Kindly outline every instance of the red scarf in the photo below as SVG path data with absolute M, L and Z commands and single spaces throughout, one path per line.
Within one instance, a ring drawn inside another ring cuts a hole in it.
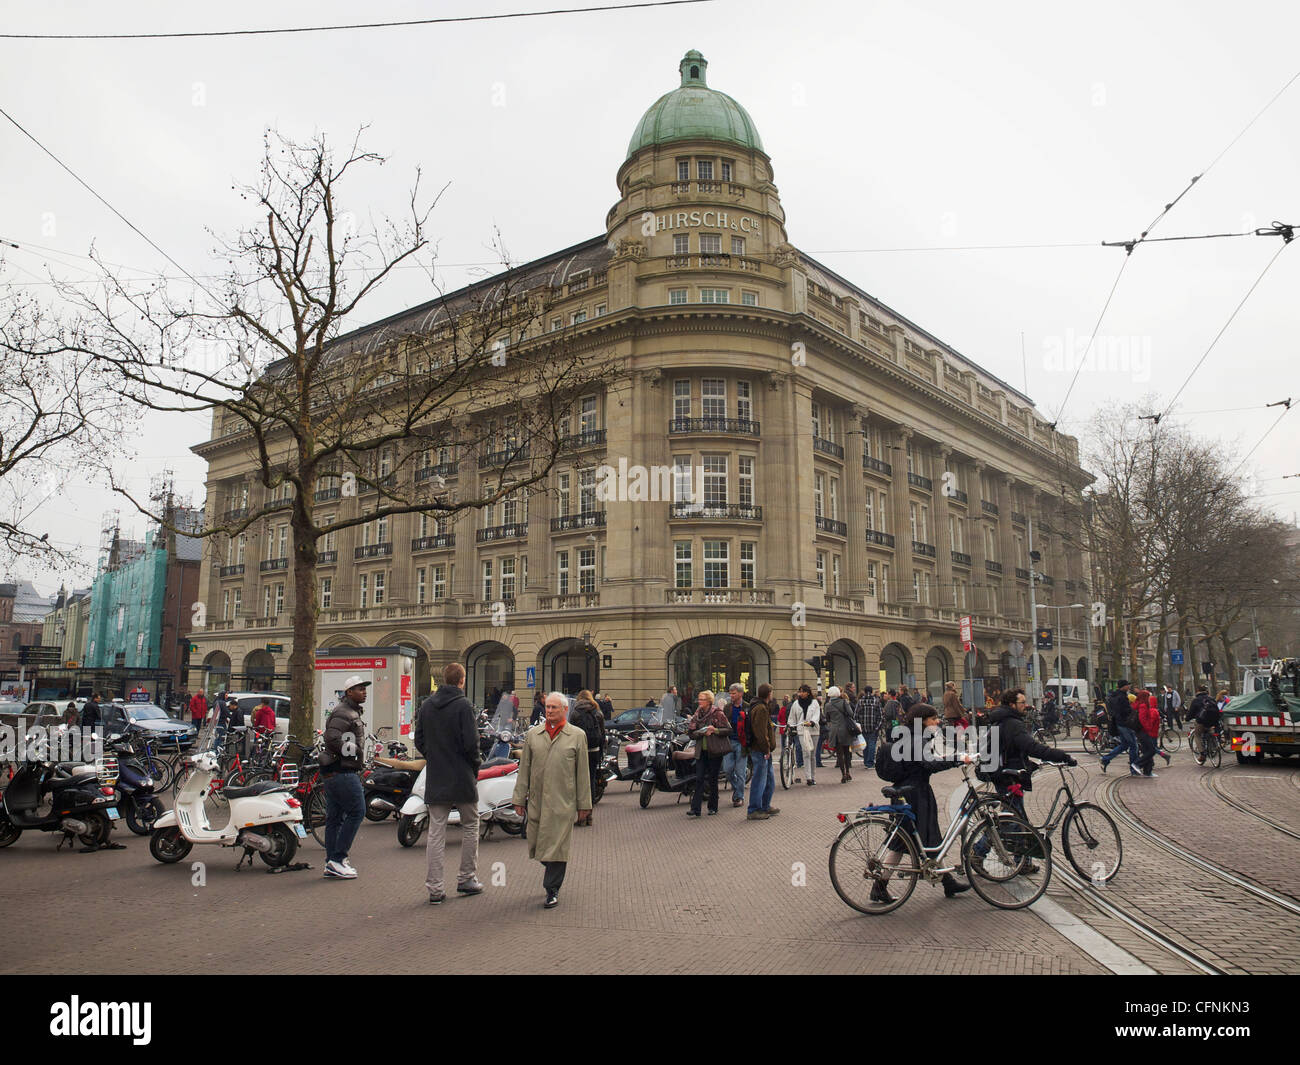
M 543 724 L 548 735 L 553 740 L 564 727 L 565 721 L 562 719 L 553 726 L 543 718 Z

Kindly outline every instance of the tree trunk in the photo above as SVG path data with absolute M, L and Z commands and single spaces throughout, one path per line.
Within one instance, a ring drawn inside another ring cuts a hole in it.
M 291 521 L 294 549 L 294 584 L 292 652 L 289 659 L 291 678 L 290 684 L 291 716 L 289 730 L 307 751 L 314 745 L 315 708 L 314 704 L 315 660 L 314 654 L 318 619 L 318 603 L 316 591 L 317 533 L 311 513 L 313 501 L 309 498 L 315 487 L 315 473 L 308 467 L 308 475 L 302 478 L 303 489 L 295 496 Z

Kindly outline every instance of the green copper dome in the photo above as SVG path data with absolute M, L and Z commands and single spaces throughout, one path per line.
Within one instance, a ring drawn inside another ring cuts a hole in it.
M 764 151 L 758 132 L 748 113 L 730 96 L 709 88 L 706 83 L 707 62 L 699 52 L 691 50 L 680 63 L 681 87 L 659 98 L 646 112 L 638 124 L 629 144 L 628 157 L 648 146 L 690 139 L 706 139 L 730 143 L 749 149 Z

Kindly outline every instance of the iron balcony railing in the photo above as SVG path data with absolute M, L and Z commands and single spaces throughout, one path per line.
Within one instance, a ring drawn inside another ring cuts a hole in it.
M 814 445 L 817 450 L 841 460 L 843 460 L 845 455 L 844 448 L 840 445 L 830 440 L 819 437 L 814 437 Z
M 415 483 L 421 483 L 439 476 L 445 478 L 457 476 L 459 462 L 453 461 L 428 466 L 417 470 L 415 476 Z
M 702 433 L 712 433 L 760 436 L 760 424 L 756 421 L 746 419 L 717 417 L 704 417 L 700 418 L 674 418 L 670 420 L 669 434 Z
M 485 468 L 506 466 L 516 462 L 526 461 L 529 457 L 529 451 L 527 447 L 504 450 L 490 453 L 478 458 L 478 467 L 481 469 Z
M 991 560 L 985 560 L 985 568 L 987 572 L 998 574 L 1003 574 L 1003 568 L 1001 563 Z
M 983 512 L 995 516 L 999 515 L 999 508 L 996 504 L 986 500 L 981 500 L 981 507 Z
M 220 567 L 219 576 L 222 578 L 241 575 L 245 572 L 245 564 L 241 564 L 229 565 Z
M 259 570 L 263 572 L 280 570 L 284 570 L 288 568 L 288 558 L 274 558 L 272 559 L 262 560 L 259 565 Z
M 952 562 L 961 565 L 969 567 L 972 563 L 971 555 L 963 552 L 953 550 L 951 553 Z
M 455 546 L 455 533 L 445 533 L 415 538 L 411 541 L 411 552 L 438 549 L 451 548 Z
M 1017 567 L 1015 570 L 1015 575 L 1017 579 L 1028 581 L 1030 577 L 1030 574 L 1028 570 Z
M 734 504 L 698 504 L 686 502 L 677 502 L 672 504 L 670 518 L 678 519 L 735 520 L 762 521 L 762 506 Z
M 826 532 L 841 536 L 847 536 L 847 526 L 845 522 L 820 516 L 816 516 L 815 519 L 816 528 L 820 531 Z
M 513 523 L 476 530 L 476 541 L 480 543 L 497 541 L 509 539 L 524 539 L 527 535 L 527 526 L 523 523 Z
M 578 450 L 590 447 L 604 446 L 606 442 L 607 432 L 605 428 L 587 430 L 564 437 L 561 442 L 562 448 L 566 450 Z
M 314 501 L 318 503 L 341 498 L 341 488 L 338 486 L 333 487 L 316 490 L 313 494 Z
M 918 541 L 912 540 L 912 549 L 913 553 L 932 558 L 936 557 L 936 549 L 934 545 Z
M 567 515 L 551 519 L 550 528 L 552 532 L 558 532 L 597 527 L 604 527 L 606 523 L 606 510 L 599 510 Z
M 932 480 L 919 474 L 909 473 L 908 478 L 909 484 L 927 491 L 932 490 Z
M 338 559 L 338 550 L 318 551 L 317 561 L 317 565 L 336 564 Z
M 863 469 L 877 472 L 887 476 L 892 476 L 892 465 L 885 461 L 864 454 L 863 461 Z
M 868 529 L 866 532 L 866 542 L 890 548 L 895 547 L 895 539 L 893 535 L 878 531 Z
M 361 546 L 354 548 L 354 559 L 366 559 L 393 555 L 393 542 L 387 542 Z

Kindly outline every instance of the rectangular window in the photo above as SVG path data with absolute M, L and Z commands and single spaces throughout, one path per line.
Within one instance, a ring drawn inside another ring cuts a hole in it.
M 483 601 L 488 602 L 492 600 L 492 560 L 483 560 L 482 565 L 482 578 L 481 589 Z
M 393 455 L 391 448 L 384 448 L 381 452 L 380 461 L 378 471 L 379 477 L 385 477 L 391 472 L 392 468 Z
M 500 577 L 501 599 L 507 601 L 515 599 L 516 562 L 514 558 L 503 558 L 500 562 Z
M 282 559 L 287 558 L 287 548 L 288 528 L 288 524 L 281 524 L 278 528 L 278 553 L 276 557 Z
M 679 159 L 677 162 L 677 178 L 678 182 L 688 182 L 690 179 L 690 163 L 689 159 Z
M 513 493 L 501 499 L 501 516 L 503 525 L 512 525 L 518 523 L 519 519 L 519 502 L 517 494 Z
M 688 503 L 693 502 L 693 477 L 690 456 L 674 456 L 674 503 Z
M 704 560 L 704 587 L 709 588 L 729 588 L 729 541 L 705 540 L 703 544 Z
M 602 303 L 596 305 L 594 313 L 595 317 L 599 317 L 604 316 L 607 312 L 607 305 Z
M 756 543 L 750 542 L 742 542 L 740 546 L 740 587 L 751 589 L 755 587 L 756 565 Z
M 919 603 L 921 602 L 920 595 L 920 571 L 914 570 L 912 575 L 913 577 L 913 598 L 915 602 Z
M 879 498 L 879 531 L 883 533 L 887 534 L 889 530 L 889 517 L 887 497 L 887 493 L 881 490 Z
M 691 380 L 674 380 L 673 393 L 673 416 L 675 420 L 688 419 L 691 415 Z
M 243 564 L 244 562 L 247 543 L 247 533 L 240 533 L 238 539 L 236 559 L 236 564 Z
M 520 584 L 523 589 L 527 589 L 528 585 L 528 556 L 523 554 L 520 558 Z
M 675 257 L 686 257 L 689 253 L 689 234 L 675 234 L 673 237 L 673 253 Z
M 434 601 L 446 598 L 447 585 L 444 565 L 433 566 L 432 591 Z
M 264 587 L 264 596 L 263 617 L 271 617 L 272 587 L 268 585 Z
M 234 588 L 233 609 L 232 617 L 240 617 L 242 610 L 242 588 Z
M 567 471 L 557 474 L 557 508 L 559 517 L 564 517 L 569 514 L 570 496 L 570 475 Z
M 718 234 L 701 234 L 699 238 L 701 255 L 717 255 L 721 254 L 721 236 Z
M 332 578 L 326 577 L 321 579 L 321 598 L 320 605 L 322 609 L 329 609 L 332 601 Z
M 911 535 L 911 539 L 915 541 L 919 540 L 918 531 L 918 505 L 914 502 L 910 502 L 909 508 Z
M 907 472 L 910 474 L 915 472 L 914 467 L 915 460 L 913 448 L 910 442 L 906 447 L 906 460 Z
M 427 600 L 426 571 L 425 568 L 421 567 L 416 570 L 417 581 L 416 594 L 416 605 L 425 604 Z
M 702 415 L 706 419 L 726 420 L 726 385 L 725 380 L 704 378 L 701 383 L 702 399 Z
M 235 541 L 234 537 L 227 537 L 226 565 L 228 566 L 233 564 Z
M 816 557 L 816 575 L 818 587 L 825 591 L 826 569 L 826 552 L 817 552 Z
M 566 596 L 569 592 L 569 551 L 559 551 L 557 555 L 557 594 Z
M 928 506 L 923 504 L 920 508 L 920 528 L 921 534 L 920 539 L 924 542 L 929 543 L 928 518 Z
M 837 555 L 832 555 L 832 594 L 837 596 L 841 594 L 841 556 Z
M 283 614 L 285 594 L 285 583 L 280 583 L 275 586 L 275 599 L 274 603 L 275 609 L 275 617 Z
M 814 483 L 814 515 L 819 518 L 824 516 L 823 502 L 825 486 L 825 476 L 821 473 L 816 473 Z
M 748 290 L 742 290 L 742 305 L 747 306 L 759 306 L 758 292 Z
M 361 608 L 366 608 L 369 604 L 369 577 L 365 574 L 361 574 L 359 580 L 359 587 L 360 595 L 359 604 Z
M 728 503 L 727 480 L 727 455 L 709 455 L 703 456 L 704 478 L 704 501 L 706 506 L 724 506 Z
M 389 517 L 385 516 L 377 519 L 377 538 L 375 542 L 378 544 L 385 544 L 390 542 L 389 531 Z
M 581 309 L 571 314 L 571 325 L 581 324 L 586 321 L 587 317 L 586 309 Z
M 816 438 L 824 437 L 821 428 L 821 408 L 819 404 L 815 402 L 811 404 L 811 420 L 813 436 Z
M 596 587 L 596 553 L 595 548 L 580 548 L 579 553 L 579 592 L 583 594 L 594 594 Z
M 693 584 L 692 561 L 692 541 L 675 541 L 674 546 L 675 572 L 675 584 L 677 588 L 691 588 Z
M 737 399 L 737 418 L 743 421 L 752 421 L 753 412 L 752 403 L 752 387 L 750 381 L 737 381 L 736 385 Z
M 832 520 L 838 520 L 838 482 L 837 478 L 831 477 L 829 483 L 829 502 L 830 506 L 829 511 L 829 515 Z
M 877 563 L 871 560 L 867 565 L 866 595 L 873 597 L 877 597 Z
M 930 596 L 930 575 L 927 570 L 923 575 L 922 593 L 924 597 L 923 602 L 928 605 L 931 601 Z
M 726 289 L 701 288 L 700 291 L 700 303 L 709 304 L 730 304 L 730 291 Z
M 722 160 L 720 165 L 721 167 L 721 181 L 728 182 L 732 181 L 733 165 L 731 160 Z
M 697 178 L 701 181 L 711 181 L 714 179 L 713 170 L 713 162 L 710 158 L 709 160 L 697 160 Z
M 730 242 L 731 252 L 732 256 L 743 257 L 745 253 L 745 237 L 732 236 Z
M 222 620 L 229 620 L 231 616 L 230 611 L 231 593 L 230 589 L 226 589 L 223 594 Z
M 562 317 L 553 317 L 551 320 L 550 327 L 551 331 L 559 331 L 562 327 Z
M 874 531 L 874 492 L 867 489 L 865 500 L 865 529 L 868 531 Z
M 754 458 L 746 456 L 738 457 L 738 471 L 739 503 L 744 506 L 753 506 L 755 501 L 754 490 Z
M 880 598 L 887 602 L 889 601 L 890 567 L 888 564 L 883 564 L 880 588 Z
M 598 406 L 598 400 L 596 396 L 586 396 L 580 401 L 579 432 L 584 433 L 593 431 L 597 428 Z
M 596 489 L 596 469 L 592 467 L 579 471 L 579 491 L 580 495 L 579 508 L 581 514 L 588 514 L 593 513 L 597 510 Z
M 685 288 L 674 288 L 669 290 L 669 305 L 683 305 L 688 303 L 688 290 Z

